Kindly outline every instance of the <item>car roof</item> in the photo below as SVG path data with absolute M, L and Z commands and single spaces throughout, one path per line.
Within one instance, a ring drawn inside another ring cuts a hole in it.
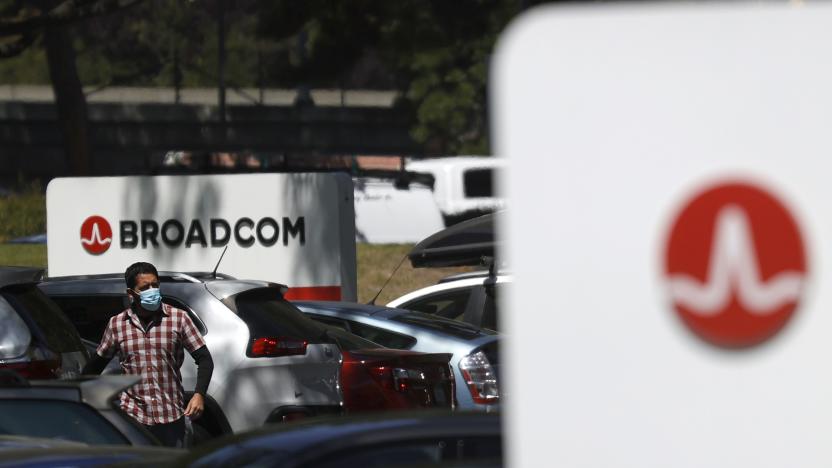
M 473 278 L 485 278 L 491 276 L 491 272 L 488 270 L 476 270 L 454 274 L 442 278 L 436 283 L 439 284 L 451 282 L 463 280 Z M 507 271 L 498 271 L 496 275 L 497 277 L 506 276 L 511 273 Z
M 3 287 L 14 284 L 31 283 L 41 280 L 44 274 L 44 269 L 40 268 L 11 266 L 0 266 L 0 287 Z
M 259 280 L 241 280 L 228 275 L 219 274 L 215 277 L 213 273 L 207 272 L 185 272 L 159 271 L 159 279 L 163 284 L 180 286 L 197 285 L 205 285 L 219 300 L 247 290 L 257 288 L 274 287 L 279 289 L 283 294 L 288 288 L 282 284 Z M 81 285 L 95 284 L 95 291 L 88 291 L 102 294 L 113 293 L 123 293 L 126 286 L 123 273 L 109 273 L 111 274 L 78 275 L 46 278 L 40 284 L 41 288 L 51 294 L 76 293 L 85 289 Z
M 478 327 L 467 323 L 435 316 L 416 311 L 388 307 L 347 302 L 327 301 L 292 301 L 301 311 L 318 312 L 326 312 L 338 316 L 362 316 L 381 323 L 389 323 L 391 328 L 418 330 L 423 333 L 428 333 L 468 344 L 477 343 L 481 340 L 490 340 L 499 335 L 495 331 Z
M 295 304 L 299 306 L 303 305 L 318 310 L 326 310 L 334 312 L 342 312 L 355 315 L 374 316 L 381 318 L 389 318 L 412 312 L 408 310 L 391 308 L 381 305 L 356 303 L 344 301 L 320 301 L 302 300 L 300 301 L 291 301 Z
M 192 461 L 213 453 L 222 456 L 222 448 L 234 446 L 242 451 L 291 454 L 293 461 L 302 464 L 312 457 L 320 456 L 322 450 L 331 453 L 356 446 L 356 441 L 362 446 L 381 444 L 394 440 L 434 437 L 481 435 L 496 435 L 501 433 L 500 415 L 489 413 L 453 413 L 423 410 L 418 412 L 399 412 L 395 415 L 385 414 L 353 417 L 347 416 L 323 418 L 312 418 L 284 425 L 267 426 L 242 434 L 229 436 L 200 448 L 196 448 L 183 458 Z
M 29 380 L 21 379 L 17 382 L 0 384 L 0 390 L 12 390 L 23 396 L 32 389 L 46 390 L 53 389 L 58 390 L 67 389 L 78 390 L 81 401 L 97 409 L 111 409 L 111 402 L 119 393 L 141 381 L 141 376 L 133 375 L 106 375 L 93 378 L 83 378 L 75 380 Z M 56 393 L 56 399 L 66 399 L 67 392 Z M 44 392 L 38 391 L 38 398 L 46 398 Z

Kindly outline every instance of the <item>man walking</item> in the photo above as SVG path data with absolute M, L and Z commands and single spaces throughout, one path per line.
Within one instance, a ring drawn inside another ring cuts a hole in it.
M 213 369 L 212 357 L 194 324 L 186 312 L 161 302 L 158 273 L 152 264 L 138 261 L 126 269 L 125 278 L 131 303 L 130 307 L 110 319 L 95 354 L 84 369 L 83 374 L 100 374 L 110 359 L 117 353 L 124 374 L 143 376 L 141 382 L 121 393 L 120 408 L 143 425 L 166 446 L 185 447 L 185 417 L 198 418 L 204 410 L 204 396 L 208 387 Z M 184 358 L 183 348 L 188 350 L 198 366 L 196 388 L 193 396 L 185 407 L 180 369 Z

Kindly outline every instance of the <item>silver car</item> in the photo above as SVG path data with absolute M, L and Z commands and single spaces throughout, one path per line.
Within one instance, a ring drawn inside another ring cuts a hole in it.
M 341 353 L 336 345 L 328 343 L 324 327 L 303 315 L 282 297 L 287 287 L 265 281 L 239 280 L 209 273 L 190 273 L 159 272 L 163 301 L 188 313 L 203 336 L 214 361 L 214 372 L 208 391 L 205 414 L 193 422 L 196 440 L 231 432 L 238 432 L 271 423 L 308 416 L 341 413 L 343 399 L 339 384 Z M 50 278 L 39 284 L 40 288 L 62 308 L 84 339 L 98 343 L 109 318 L 127 308 L 126 284 L 122 274 Z M 195 387 L 196 365 L 187 352 L 182 368 L 183 386 L 186 390 Z
M 466 410 L 495 411 L 499 409 L 500 394 L 499 385 L 499 351 L 500 335 L 489 329 L 479 328 L 466 323 L 408 310 L 346 302 L 306 301 L 294 301 L 295 305 L 303 312 L 323 323 L 340 328 L 386 347 L 432 353 L 452 353 L 451 363 L 456 381 L 456 396 L 459 409 Z

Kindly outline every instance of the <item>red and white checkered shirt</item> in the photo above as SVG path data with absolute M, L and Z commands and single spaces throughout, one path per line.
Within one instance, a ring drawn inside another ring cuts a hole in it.
M 134 418 L 141 424 L 152 425 L 174 422 L 184 415 L 184 397 L 180 369 L 184 359 L 183 347 L 192 352 L 206 345 L 193 322 L 185 311 L 163 304 L 161 311 L 145 330 L 136 314 L 130 308 L 111 318 L 96 353 L 107 360 L 117 353 L 124 374 L 142 375 L 143 380 L 120 394 L 120 407 Z

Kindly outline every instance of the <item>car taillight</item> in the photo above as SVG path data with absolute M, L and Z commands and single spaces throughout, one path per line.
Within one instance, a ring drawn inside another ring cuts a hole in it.
M 262 337 L 252 340 L 248 355 L 251 357 L 274 357 L 298 355 L 306 355 L 308 341 L 285 337 Z
M 464 380 L 473 398 L 474 402 L 482 404 L 493 404 L 499 402 L 499 389 L 497 383 L 497 378 L 491 365 L 486 356 L 481 350 L 465 357 L 460 361 L 459 366 L 461 372 Z
M 24 378 L 32 380 L 35 379 L 56 379 L 59 375 L 61 368 L 61 362 L 58 360 L 34 360 L 25 362 L 0 364 L 0 369 L 6 369 L 14 371 Z
M 412 388 L 424 388 L 426 378 L 423 372 L 416 370 L 398 368 L 387 366 L 377 366 L 369 368 L 371 373 L 385 388 L 391 388 L 401 392 L 406 392 Z

